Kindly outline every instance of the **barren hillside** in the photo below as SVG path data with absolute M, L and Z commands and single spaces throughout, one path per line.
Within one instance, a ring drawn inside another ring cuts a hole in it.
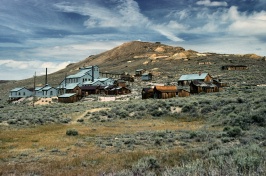
M 202 72 L 209 72 L 212 76 L 221 78 L 236 83 L 244 82 L 248 84 L 265 84 L 266 82 L 264 78 L 266 76 L 264 68 L 265 64 L 265 58 L 252 54 L 241 55 L 206 53 L 201 53 L 191 50 L 187 50 L 181 47 L 175 47 L 162 44 L 158 42 L 154 43 L 135 41 L 125 43 L 108 51 L 95 55 L 90 56 L 82 61 L 68 65 L 66 68 L 48 75 L 48 83 L 56 87 L 64 78 L 67 75 L 75 73 L 81 67 L 92 65 L 98 65 L 101 72 L 106 72 L 119 73 L 126 72 L 134 75 L 135 70 L 141 68 L 151 72 L 154 74 L 154 80 L 163 83 L 177 81 L 179 77 L 183 74 Z M 0 85 L 0 98 L 7 98 L 9 90 L 15 87 L 19 87 L 23 86 L 28 87 L 33 87 L 33 78 L 23 80 L 6 82 Z M 225 72 L 220 69 L 223 65 L 228 65 L 230 64 L 236 64 L 247 65 L 249 69 L 240 73 L 244 76 L 246 73 L 250 79 L 246 80 L 242 80 L 241 75 L 235 72 Z M 45 76 L 39 76 L 36 80 L 39 86 L 44 84 Z

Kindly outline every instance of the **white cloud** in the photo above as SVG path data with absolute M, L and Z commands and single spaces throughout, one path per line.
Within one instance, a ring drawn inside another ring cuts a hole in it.
M 0 60 L 0 66 L 10 68 L 22 70 L 33 69 L 38 69 L 49 68 L 51 73 L 58 70 L 65 68 L 70 62 L 69 61 L 67 62 L 58 63 L 52 62 L 34 61 L 19 61 L 8 59 L 10 60 Z
M 251 13 L 253 14 L 241 13 L 237 10 L 237 7 L 230 7 L 230 8 L 227 13 L 222 16 L 222 19 L 225 21 L 230 21 L 231 23 L 228 27 L 228 31 L 233 34 L 243 36 L 243 35 L 248 36 L 252 35 L 257 36 L 266 36 L 266 11 L 256 12 Z
M 210 6 L 228 6 L 227 2 L 223 1 L 222 2 L 216 1 L 205 0 L 201 0 L 196 2 L 197 5 Z
M 61 3 L 55 4 L 55 7 L 65 12 L 73 12 L 90 17 L 84 23 L 85 26 L 89 28 L 100 27 L 111 27 L 115 28 L 128 27 L 143 25 L 145 26 L 149 24 L 149 22 L 148 18 L 141 14 L 139 8 L 138 3 L 132 0 L 118 0 L 116 1 L 112 1 L 117 4 L 114 9 L 107 8 L 92 2 L 89 4 L 81 5 L 73 3 L 74 4 L 66 3 Z

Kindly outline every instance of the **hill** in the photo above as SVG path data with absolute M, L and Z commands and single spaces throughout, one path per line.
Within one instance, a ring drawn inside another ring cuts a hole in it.
M 140 68 L 145 69 L 153 73 L 155 81 L 164 82 L 176 82 L 179 77 L 183 74 L 202 72 L 208 72 L 213 76 L 222 78 L 236 83 L 242 80 L 239 76 L 234 73 L 223 72 L 220 68 L 224 65 L 233 64 L 239 64 L 246 65 L 251 68 L 241 74 L 250 74 L 249 77 L 256 76 L 244 82 L 248 84 L 265 84 L 265 73 L 264 69 L 265 63 L 265 58 L 252 54 L 241 55 L 227 54 L 201 53 L 191 50 L 186 50 L 181 47 L 175 47 L 162 44 L 158 42 L 154 43 L 136 41 L 132 41 L 121 45 L 105 52 L 95 55 L 93 55 L 79 62 L 70 64 L 64 69 L 48 75 L 48 83 L 53 86 L 57 86 L 64 79 L 65 75 L 69 75 L 77 72 L 80 67 L 92 65 L 98 65 L 101 72 L 123 73 L 124 72 L 134 74 L 135 70 Z M 28 79 L 8 82 L 0 85 L 0 96 L 5 99 L 7 99 L 8 91 L 15 87 L 33 87 L 33 78 Z M 36 84 L 39 86 L 44 85 L 45 75 L 36 77 Z

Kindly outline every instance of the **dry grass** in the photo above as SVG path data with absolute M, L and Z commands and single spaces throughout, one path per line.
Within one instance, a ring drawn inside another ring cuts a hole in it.
M 100 173 L 107 172 L 111 173 L 129 167 L 140 158 L 150 155 L 158 156 L 162 149 L 125 151 L 118 153 L 113 152 L 112 146 L 103 149 L 92 142 L 99 137 L 110 136 L 118 134 L 129 134 L 141 131 L 172 130 L 198 130 L 204 125 L 202 121 L 185 122 L 169 121 L 146 119 L 141 121 L 137 120 L 122 120 L 114 122 L 103 123 L 99 122 L 91 124 L 82 124 L 72 123 L 65 125 L 48 125 L 29 128 L 17 129 L 2 129 L 0 135 L 1 142 L 0 165 L 0 174 L 5 175 L 11 174 L 18 175 L 25 174 L 60 175 L 99 175 Z M 186 151 L 178 146 L 168 151 L 170 157 L 174 153 L 178 155 Z M 79 136 L 66 136 L 66 129 L 74 128 L 79 132 Z M 83 142 L 87 137 L 91 138 L 94 140 Z M 163 154 L 168 154 L 165 150 Z

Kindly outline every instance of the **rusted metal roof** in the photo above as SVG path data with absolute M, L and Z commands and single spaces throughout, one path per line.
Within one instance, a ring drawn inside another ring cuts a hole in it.
M 162 92 L 177 92 L 177 87 L 175 86 L 155 86 L 154 89 L 155 90 Z

